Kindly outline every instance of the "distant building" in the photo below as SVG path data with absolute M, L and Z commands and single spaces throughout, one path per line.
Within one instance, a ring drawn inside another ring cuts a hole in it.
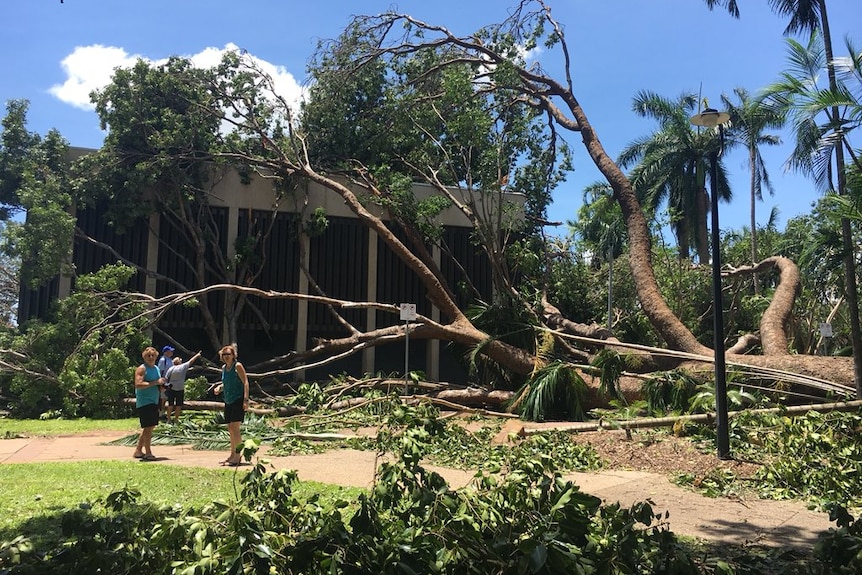
M 415 303 L 418 313 L 439 320 L 439 312 L 431 306 L 417 277 L 349 210 L 340 196 L 316 184 L 303 183 L 302 206 L 287 202 L 277 212 L 265 250 L 268 256 L 255 288 L 314 295 L 298 264 L 304 251 L 311 275 L 327 296 L 347 300 L 392 303 Z M 104 225 L 98 209 L 77 210 L 77 225 L 91 237 L 115 251 L 75 239 L 72 258 L 76 274 L 86 274 L 118 261 L 118 255 L 144 268 L 192 286 L 191 276 L 184 258 L 191 255 L 190 246 L 155 213 L 146 220 L 137 221 L 122 235 Z M 243 362 L 248 366 L 294 350 L 303 351 L 312 346 L 315 338 L 345 337 L 346 331 L 321 304 L 293 300 L 255 298 L 254 302 L 270 328 L 264 331 L 259 315 L 246 308 L 240 320 L 238 344 Z M 228 258 L 233 258 L 237 238 L 247 237 L 259 223 L 272 217 L 273 194 L 269 183 L 259 178 L 246 185 L 239 174 L 231 171 L 214 186 L 211 195 L 211 211 L 220 231 L 219 245 Z M 434 247 L 433 254 L 450 286 L 458 286 L 467 276 L 486 302 L 491 300 L 492 286 L 489 261 L 471 239 L 472 226 L 460 212 L 451 208 L 443 216 L 445 242 L 455 254 L 453 260 Z M 372 348 L 321 368 L 307 369 L 304 380 L 327 380 L 329 375 L 347 374 L 359 377 L 367 373 L 404 374 L 405 346 L 402 342 Z M 466 382 L 457 354 L 463 353 L 437 341 L 409 341 L 409 370 L 422 371 L 432 380 Z M 175 305 L 161 320 L 158 326 L 190 350 L 201 349 L 215 357 L 203 332 L 200 310 Z M 19 302 L 19 323 L 45 314 L 51 302 L 70 294 L 73 278 L 61 276 L 37 290 L 23 290 Z M 341 312 L 362 331 L 393 325 L 399 317 L 371 310 L 346 310 Z M 302 213 L 310 214 L 319 207 L 326 211 L 328 225 L 324 233 L 303 241 L 299 229 Z M 158 297 L 177 291 L 174 286 L 140 272 L 133 278 L 131 288 Z M 209 305 L 214 317 L 222 317 L 223 296 L 215 296 Z M 428 197 L 436 192 L 430 185 L 416 184 L 413 191 L 417 197 Z M 507 193 L 507 200 L 522 204 L 522 196 Z M 87 150 L 72 148 L 73 155 L 85 154 Z

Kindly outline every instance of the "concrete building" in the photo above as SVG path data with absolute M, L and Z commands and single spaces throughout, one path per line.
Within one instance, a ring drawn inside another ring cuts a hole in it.
M 210 189 L 208 209 L 217 231 L 218 257 L 234 258 L 238 245 L 266 226 L 270 234 L 259 248 L 266 259 L 252 288 L 316 295 L 299 263 L 306 262 L 311 276 L 327 296 L 346 300 L 416 304 L 418 313 L 439 320 L 439 312 L 428 303 L 420 280 L 350 211 L 339 195 L 319 185 L 302 182 L 275 207 L 272 182 L 260 177 L 249 179 L 234 171 L 225 172 Z M 75 239 L 72 259 L 76 275 L 90 273 L 122 258 L 156 274 L 137 273 L 129 289 L 160 296 L 179 291 L 176 283 L 157 278 L 164 277 L 188 286 L 195 285 L 188 263 L 193 255 L 187 240 L 164 214 L 152 213 L 119 233 L 104 224 L 100 209 L 77 210 L 78 227 L 98 243 Z M 237 344 L 246 367 L 290 352 L 307 350 L 316 338 L 342 337 L 348 334 L 323 304 L 299 300 L 254 298 L 254 309 L 246 308 L 239 319 Z M 367 373 L 403 374 L 406 363 L 411 371 L 423 371 L 430 380 L 464 382 L 466 378 L 459 357 L 463 352 L 438 341 L 410 341 L 406 360 L 404 342 L 375 347 L 320 368 L 305 370 L 303 380 L 321 380 L 343 373 L 359 377 Z M 434 246 L 431 252 L 451 287 L 469 282 L 486 302 L 493 296 L 488 260 L 471 239 L 472 226 L 460 211 L 449 209 L 442 215 L 443 241 L 453 257 Z M 215 354 L 204 334 L 200 310 L 176 305 L 157 324 L 187 350 L 204 349 L 204 353 Z M 38 290 L 22 292 L 19 308 L 19 322 L 45 314 L 51 301 L 69 295 L 75 278 L 64 275 Z M 363 331 L 391 325 L 400 318 L 377 310 L 344 310 L 346 319 Z M 325 212 L 328 225 L 323 233 L 309 237 L 299 229 L 317 209 Z M 215 295 L 208 304 L 213 317 L 223 317 L 224 296 Z M 437 193 L 431 186 L 415 184 L 412 191 L 418 199 Z M 522 195 L 505 194 L 488 201 L 505 201 L 523 205 Z M 456 294 L 463 306 L 476 297 L 465 292 Z M 82 149 L 72 149 L 74 156 L 88 152 Z M 155 344 L 167 343 L 154 336 Z

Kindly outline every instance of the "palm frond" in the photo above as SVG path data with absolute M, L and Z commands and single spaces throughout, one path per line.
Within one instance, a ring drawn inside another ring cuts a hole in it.
M 697 381 L 682 371 L 673 370 L 666 372 L 662 372 L 644 380 L 641 385 L 641 390 L 650 412 L 664 414 L 671 412 L 684 412 L 689 408 L 689 404 L 697 386 Z
M 587 387 L 586 383 L 571 364 L 555 361 L 535 372 L 516 397 L 522 418 L 531 421 L 543 421 L 550 418 L 570 418 L 576 420 L 584 420 L 584 414 L 583 403 Z
M 600 381 L 599 390 L 605 397 L 618 400 L 624 400 L 619 384 L 621 376 L 625 370 L 625 359 L 618 351 L 606 348 L 604 348 L 596 354 L 591 364 L 600 370 Z

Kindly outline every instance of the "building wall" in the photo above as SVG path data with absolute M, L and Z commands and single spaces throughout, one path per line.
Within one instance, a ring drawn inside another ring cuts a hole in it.
M 260 177 L 245 185 L 237 172 L 225 172 L 211 192 L 211 212 L 219 233 L 218 246 L 224 256 L 233 258 L 236 240 L 272 225 L 271 235 L 258 256 L 264 263 L 255 287 L 266 290 L 313 294 L 354 301 L 377 301 L 385 303 L 416 303 L 418 313 L 439 319 L 439 312 L 429 304 L 420 281 L 390 250 L 388 246 L 358 220 L 337 194 L 320 186 L 301 183 L 275 207 L 272 183 Z M 308 349 L 316 337 L 333 338 L 349 335 L 322 304 L 283 299 L 265 299 L 252 296 L 258 312 L 247 306 L 240 318 L 238 346 L 246 366 L 294 351 Z M 188 262 L 193 261 L 191 248 L 171 215 L 153 214 L 122 235 L 103 225 L 98 209 L 78 211 L 78 222 L 84 230 L 128 260 L 195 288 Z M 408 341 L 409 349 L 402 343 L 377 347 L 302 374 L 303 378 L 327 380 L 330 374 L 348 373 L 357 377 L 366 373 L 403 374 L 404 367 L 422 371 L 435 380 L 445 373 L 449 382 L 466 378 L 458 363 L 458 353 L 443 350 L 437 341 Z M 436 249 L 433 253 L 450 285 L 456 286 L 468 276 L 485 300 L 491 297 L 490 269 L 485 258 L 470 241 L 470 223 L 454 208 L 443 215 L 446 241 L 452 246 L 458 265 Z M 159 327 L 174 336 L 188 349 L 212 353 L 203 334 L 200 309 L 176 305 L 161 319 Z M 61 279 L 38 291 L 22 291 L 21 308 L 23 319 L 44 315 L 49 301 L 68 295 L 72 282 Z M 118 258 L 107 249 L 75 239 L 73 257 L 77 274 L 89 273 Z M 400 320 L 395 315 L 369 310 L 342 310 L 345 319 L 362 331 L 392 325 Z M 299 229 L 303 216 L 320 207 L 326 211 L 329 225 L 324 233 L 304 241 Z M 175 284 L 140 273 L 133 280 L 131 288 L 160 297 L 178 290 Z M 225 299 L 221 293 L 209 298 L 210 312 L 220 318 Z M 299 269 L 303 256 L 317 287 L 311 286 Z M 431 186 L 415 185 L 415 194 L 423 198 L 435 192 Z M 467 293 L 458 293 L 459 303 L 466 303 Z

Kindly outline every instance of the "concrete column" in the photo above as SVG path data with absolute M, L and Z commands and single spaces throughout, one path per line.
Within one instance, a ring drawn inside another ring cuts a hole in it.
M 147 257 L 146 266 L 147 270 L 152 273 L 156 272 L 158 268 L 159 246 L 160 220 L 160 215 L 157 213 L 152 213 L 149 218 L 148 229 Z M 156 278 L 149 274 L 145 281 L 145 293 L 151 296 L 156 296 Z
M 428 343 L 426 354 L 427 375 L 430 381 L 439 381 L 440 373 L 440 341 L 437 339 L 430 339 Z M 432 257 L 439 269 L 441 263 L 441 251 L 438 245 L 434 245 L 432 249 Z M 440 323 L 440 310 L 434 306 L 431 311 L 431 318 L 436 322 Z
M 62 274 L 59 276 L 58 291 L 58 298 L 61 299 L 65 298 L 71 295 L 71 276 L 67 274 Z
M 241 194 L 236 194 L 231 198 L 232 203 L 227 206 L 226 257 L 228 261 L 234 260 L 236 256 L 236 240 L 238 235 L 239 221 L 239 208 L 235 203 Z M 229 333 L 228 326 L 226 319 L 226 314 L 222 312 L 222 322 L 221 331 L 223 336 Z M 230 279 L 231 283 L 236 284 L 236 274 L 235 269 L 230 272 Z
M 227 226 L 226 253 L 228 260 L 232 260 L 235 258 L 236 254 L 235 242 L 238 235 L 239 206 L 234 205 L 228 205 Z M 236 282 L 236 277 L 234 276 L 232 281 Z
M 58 299 L 62 299 L 71 295 L 71 289 L 72 281 L 71 274 L 61 272 L 59 276 L 58 289 Z M 69 213 L 74 217 L 76 217 L 76 209 L 73 207 L 69 209 Z M 74 232 L 69 239 L 70 244 L 72 244 L 72 249 L 74 249 Z M 71 256 L 66 261 L 70 269 L 73 262 Z
M 296 335 L 295 346 L 295 351 L 300 352 L 307 350 L 308 330 L 308 302 L 305 300 L 298 300 L 297 305 Z M 300 233 L 299 239 L 300 259 L 303 265 L 307 268 L 310 257 L 310 238 L 304 233 Z M 308 279 L 304 272 L 300 271 L 298 281 L 298 293 L 307 295 L 309 292 L 309 284 Z M 296 372 L 295 381 L 301 381 L 305 379 L 305 371 Z
M 146 269 L 149 272 L 145 280 L 145 286 L 144 290 L 146 294 L 155 297 L 157 280 L 153 275 L 158 269 L 160 220 L 160 216 L 157 212 L 149 215 L 148 227 L 147 248 Z M 147 333 L 152 340 L 153 328 L 148 328 Z
M 372 302 L 377 300 L 378 237 L 376 232 L 366 228 L 368 235 L 368 265 L 366 283 L 367 281 L 367 301 Z M 375 366 L 376 356 L 374 347 L 370 347 L 363 350 L 362 364 L 363 374 L 371 374 L 375 373 Z M 366 312 L 367 332 L 376 329 L 376 311 L 369 308 Z

